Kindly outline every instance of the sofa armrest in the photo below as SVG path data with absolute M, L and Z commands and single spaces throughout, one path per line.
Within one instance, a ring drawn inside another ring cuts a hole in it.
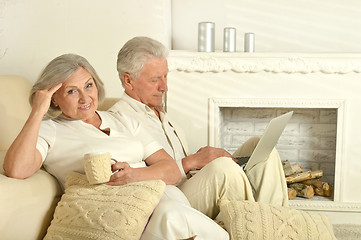
M 31 177 L 23 180 L 15 179 L 5 176 L 2 168 L 2 164 L 5 153 L 0 151 L 0 187 L 1 191 L 0 196 L 0 235 L 2 239 L 10 239 L 14 240 L 21 239 L 43 239 L 44 236 L 53 216 L 55 207 L 61 196 L 62 192 L 60 186 L 55 178 L 45 171 L 41 169 Z

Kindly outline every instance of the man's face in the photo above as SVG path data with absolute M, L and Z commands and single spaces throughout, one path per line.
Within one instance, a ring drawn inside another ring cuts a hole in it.
M 132 80 L 131 83 L 132 87 L 131 87 L 130 91 L 126 91 L 128 95 L 141 102 L 145 104 L 154 110 L 154 108 L 161 105 L 164 93 L 164 92 L 168 91 L 167 83 L 168 65 L 166 59 L 151 59 L 144 65 L 144 69 L 139 76 L 137 80 Z

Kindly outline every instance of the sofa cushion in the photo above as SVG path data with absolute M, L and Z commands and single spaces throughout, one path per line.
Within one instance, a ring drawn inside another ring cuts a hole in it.
M 0 151 L 6 151 L 17 135 L 22 128 L 25 122 L 29 115 L 31 108 L 28 100 L 31 87 L 30 82 L 26 79 L 22 77 L 18 76 L 0 76 L 1 87 L 0 90 L 0 116 L 1 120 L 0 129 L 1 134 L 0 139 Z
M 60 198 L 62 191 L 56 179 L 48 173 L 41 169 L 32 176 L 26 179 L 22 180 L 7 177 L 3 174 L 3 170 L 0 171 L 0 187 L 1 191 L 0 198 L 0 239 L 10 239 L 14 240 L 27 239 L 43 239 L 47 229 L 53 216 L 55 207 Z
M 90 185 L 85 175 L 79 173 L 71 172 L 66 179 L 65 192 L 56 208 L 52 222 L 44 239 L 130 239 L 139 239 L 150 215 L 155 207 L 158 203 L 165 189 L 165 183 L 160 180 L 155 180 L 131 183 L 119 186 L 110 186 L 105 184 L 95 185 Z
M 105 111 L 109 109 L 111 107 L 117 102 L 118 102 L 120 98 L 105 98 L 102 103 L 98 106 L 98 110 Z
M 246 239 L 251 240 L 266 239 L 270 240 L 275 239 L 288 239 L 309 240 L 313 239 L 324 240 L 336 239 L 333 232 L 332 226 L 329 220 L 325 215 L 313 213 L 313 214 L 301 210 L 261 203 L 248 201 L 233 201 L 223 200 L 220 204 L 221 216 L 225 226 L 231 237 L 231 240 L 237 240 Z

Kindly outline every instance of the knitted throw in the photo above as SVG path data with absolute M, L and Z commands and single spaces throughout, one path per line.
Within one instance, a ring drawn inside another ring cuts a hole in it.
M 231 237 L 231 240 L 259 240 L 263 239 L 268 240 L 284 240 L 288 239 L 299 240 L 317 240 L 315 239 L 329 240 L 336 239 L 333 232 L 332 226 L 329 220 L 325 215 L 319 214 L 313 214 L 303 211 L 290 208 L 261 203 L 246 201 L 234 201 L 222 200 L 220 206 L 222 219 L 223 219 L 225 226 Z
M 165 183 L 160 180 L 145 181 L 132 183 L 120 186 L 109 186 L 104 184 L 96 185 L 90 185 L 85 175 L 73 172 L 67 176 L 66 183 L 65 192 L 55 210 L 54 217 L 48 230 L 45 240 L 52 239 L 62 240 L 63 239 L 74 239 L 78 240 L 85 239 L 100 239 L 104 240 L 109 239 L 139 239 L 150 215 L 155 207 L 158 203 L 165 189 Z

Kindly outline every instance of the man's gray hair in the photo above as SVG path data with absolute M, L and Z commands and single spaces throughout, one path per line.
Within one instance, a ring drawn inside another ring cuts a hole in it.
M 29 100 L 32 106 L 34 93 L 39 90 L 49 89 L 61 83 L 63 83 L 75 72 L 81 67 L 88 71 L 94 80 L 98 91 L 98 99 L 99 105 L 104 100 L 105 94 L 104 84 L 99 77 L 95 70 L 85 58 L 81 56 L 74 54 L 64 54 L 53 59 L 43 70 L 40 75 L 38 79 L 34 84 L 31 90 Z M 60 109 L 51 102 L 51 104 L 45 118 L 54 118 L 61 113 Z
M 136 80 L 139 76 L 143 69 L 146 62 L 151 59 L 166 59 L 168 56 L 168 50 L 163 44 L 156 40 L 152 39 L 148 37 L 136 37 L 126 42 L 120 50 L 118 54 L 117 64 L 117 68 L 120 80 L 121 80 L 124 88 L 124 84 L 122 80 L 123 73 L 128 73 Z

